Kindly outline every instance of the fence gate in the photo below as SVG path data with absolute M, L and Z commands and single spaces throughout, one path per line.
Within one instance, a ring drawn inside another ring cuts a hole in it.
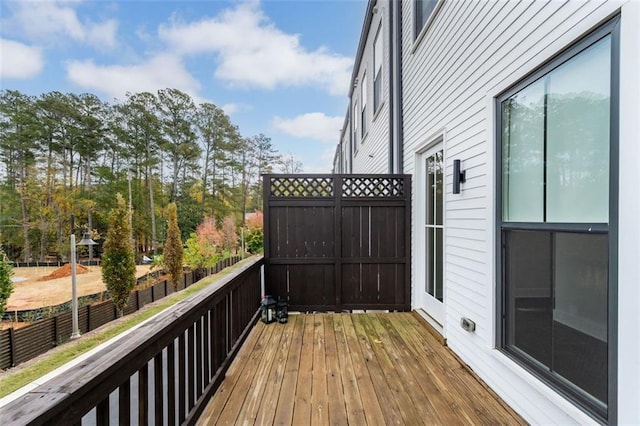
M 335 311 L 363 309 L 410 311 L 410 258 L 411 182 L 410 175 L 264 175 L 264 227 L 266 292 L 275 296 L 287 298 L 291 310 L 306 311 Z

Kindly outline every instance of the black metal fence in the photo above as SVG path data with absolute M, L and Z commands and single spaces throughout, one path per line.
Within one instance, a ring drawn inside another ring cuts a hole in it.
M 258 319 L 260 294 L 262 258 L 250 258 L 231 273 L 222 277 L 219 281 L 173 306 L 143 325 L 134 333 L 92 356 L 63 375 L 54 378 L 0 409 L 0 425 L 48 424 L 67 425 L 85 423 L 107 425 L 111 422 L 118 424 L 194 424 L 224 377 L 226 371 L 250 330 Z
M 265 268 L 267 293 L 286 298 L 292 310 L 307 311 L 334 311 L 366 309 L 410 310 L 411 175 L 264 175 Z
M 0 331 L 0 369 L 5 369 L 18 365 L 48 351 L 56 346 L 69 340 L 72 330 L 71 312 L 65 312 L 48 318 L 39 320 L 27 326 L 17 329 L 11 328 Z M 117 318 L 117 311 L 110 299 L 100 302 L 81 306 L 78 310 L 78 325 L 81 333 L 86 333 L 99 327 Z M 167 281 L 163 280 L 147 288 L 131 292 L 128 302 L 123 313 L 129 314 L 138 310 L 148 304 L 165 297 L 174 292 L 173 286 Z M 219 261 L 213 268 L 206 268 L 196 271 L 185 272 L 178 286 L 178 291 L 188 287 L 208 275 L 217 273 L 221 270 L 238 262 L 241 258 L 236 256 Z M 20 312 L 20 319 L 33 313 L 34 319 L 43 314 L 43 309 Z M 71 302 L 67 303 L 55 308 L 65 308 Z M 106 293 L 99 294 L 105 298 Z

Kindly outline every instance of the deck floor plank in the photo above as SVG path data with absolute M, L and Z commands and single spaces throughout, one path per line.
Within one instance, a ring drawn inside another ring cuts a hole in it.
M 275 329 L 264 329 L 249 358 L 246 362 L 243 368 L 239 368 L 231 375 L 227 374 L 223 384 L 231 377 L 231 380 L 235 382 L 230 392 L 226 397 L 225 403 L 214 424 L 230 425 L 235 424 L 246 397 L 252 387 L 252 381 L 256 371 L 269 345 L 268 344 Z M 215 404 L 217 391 L 212 400 Z M 205 412 L 209 411 L 207 406 Z
M 442 387 L 450 394 L 449 398 L 452 409 L 461 410 L 468 419 L 470 424 L 485 424 L 498 421 L 502 424 L 512 423 L 515 419 L 508 410 L 490 410 L 489 407 L 496 403 L 504 404 L 497 396 L 465 368 L 455 356 L 446 348 L 435 344 L 436 340 L 431 335 L 432 341 L 417 339 L 417 334 L 411 333 L 412 338 L 408 347 L 418 351 L 420 347 L 424 348 L 430 342 L 429 349 L 433 349 L 430 366 L 435 371 L 440 371 Z M 398 317 L 403 328 L 412 327 L 417 332 L 421 331 L 425 326 L 414 316 Z M 456 398 L 457 395 L 465 395 L 465 398 Z
M 430 366 L 433 362 L 435 351 L 422 351 L 413 349 L 415 344 L 411 339 L 412 333 L 407 333 L 407 327 L 398 326 L 399 317 L 381 316 L 384 320 L 385 327 L 390 336 L 395 336 L 398 346 L 404 349 L 404 364 L 409 365 L 424 399 L 424 403 L 430 405 L 437 419 L 434 423 L 453 425 L 460 425 L 472 422 L 461 409 L 457 403 L 449 398 L 447 388 Z M 431 342 L 431 345 L 440 344 Z
M 227 424 L 330 425 L 435 424 L 442 425 L 481 424 L 523 425 L 527 424 L 477 378 L 449 349 L 441 344 L 416 317 L 409 313 L 344 314 L 325 314 L 291 315 L 287 325 L 257 323 L 222 384 L 199 419 L 198 424 Z
M 454 425 L 463 423 L 458 416 L 450 412 L 450 408 L 438 389 L 433 385 L 432 380 L 424 369 L 420 367 L 419 358 L 408 349 L 407 342 L 403 337 L 392 325 L 389 317 L 385 315 L 376 316 L 376 321 L 372 321 L 376 332 L 393 361 L 397 371 L 404 382 L 411 391 L 409 395 L 416 406 L 424 423 L 429 424 L 441 424 Z
M 329 408 L 327 388 L 327 376 L 326 359 L 324 322 L 322 318 L 324 315 L 317 314 L 313 316 L 314 318 L 314 336 L 313 359 L 312 384 L 311 415 L 311 424 L 318 425 L 329 425 Z
M 331 320 L 332 316 L 324 315 L 322 317 L 324 323 L 325 341 L 325 354 L 328 403 L 329 424 L 334 425 L 344 425 L 348 424 L 348 419 L 345 406 L 346 402 L 346 394 L 343 399 L 341 395 L 347 393 L 342 381 L 340 364 L 333 321 Z
M 285 371 L 279 396 L 277 405 L 275 408 L 275 413 L 274 424 L 279 425 L 291 425 L 293 416 L 294 400 L 299 375 L 300 359 L 302 347 L 304 316 L 300 315 L 292 315 L 289 320 L 288 324 L 292 324 L 293 328 L 291 344 L 285 366 Z
M 293 418 L 292 425 L 305 425 L 310 424 L 311 418 L 312 376 L 313 370 L 313 351 L 314 347 L 313 343 L 314 331 L 314 315 L 304 315 L 304 329 L 300 359 L 300 367 L 297 385 L 294 400 Z
M 223 381 L 211 401 L 201 415 L 199 421 L 203 424 L 219 424 L 218 420 L 224 409 L 233 391 L 246 368 L 248 374 L 251 374 L 252 366 L 258 365 L 254 361 L 261 356 L 262 340 L 269 330 L 259 327 L 254 327 L 234 361 L 229 368 Z
M 366 375 L 357 374 L 349 348 L 344 330 L 343 320 L 340 315 L 330 315 L 329 317 L 333 326 L 336 342 L 336 346 L 338 361 L 340 368 L 340 375 L 343 386 L 343 398 L 347 415 L 348 424 L 359 425 L 367 424 L 367 419 L 362 399 L 362 395 L 368 391 L 373 396 L 369 398 L 375 400 L 375 393 L 372 382 L 365 379 Z M 377 404 L 368 406 L 367 415 L 369 418 L 376 417 L 382 421 L 382 413 Z M 374 413 L 376 406 L 378 412 Z
M 375 393 L 377 396 L 377 403 L 381 408 L 385 424 L 390 425 L 403 423 L 403 417 L 400 410 L 399 401 L 394 393 L 389 387 L 385 373 L 381 367 L 375 355 L 367 338 L 363 333 L 355 315 L 343 316 L 345 324 L 350 324 L 350 327 L 345 327 L 348 338 L 348 343 L 351 348 L 355 348 L 359 344 L 364 361 L 358 361 L 357 364 L 362 364 L 368 370 L 368 374 L 374 386 Z M 369 405 L 376 403 L 371 401 L 363 401 L 366 413 Z
M 283 331 L 278 344 L 275 361 L 272 366 L 267 383 L 266 381 L 264 394 L 255 420 L 255 424 L 273 424 L 275 415 L 274 407 L 276 407 L 279 399 L 285 374 L 285 370 L 290 349 L 292 342 L 292 336 L 295 326 L 295 321 L 291 321 L 282 327 Z
M 262 399 L 268 395 L 267 390 L 268 385 L 273 384 L 268 380 L 272 370 L 275 365 L 274 361 L 276 356 L 284 329 L 281 327 L 272 327 L 274 330 L 269 340 L 263 356 L 252 379 L 253 383 L 245 397 L 244 402 L 236 418 L 236 425 L 247 425 L 254 424 L 258 414 L 258 410 L 262 402 Z

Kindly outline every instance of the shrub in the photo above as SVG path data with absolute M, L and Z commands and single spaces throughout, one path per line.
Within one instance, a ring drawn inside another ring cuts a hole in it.
M 131 237 L 131 229 L 129 219 L 129 211 L 121 194 L 117 194 L 116 206 L 111 212 L 108 219 L 108 230 L 106 240 L 103 247 L 102 266 L 102 276 L 107 289 L 118 311 L 118 315 L 122 316 L 130 294 L 136 283 L 135 270 L 135 257 Z
M 178 226 L 177 207 L 175 203 L 169 203 L 167 210 L 167 218 L 168 222 L 167 229 L 167 235 L 163 252 L 165 268 L 170 277 L 174 290 L 177 290 L 178 284 L 183 272 L 183 246 L 181 238 L 180 230 Z
M 13 284 L 11 278 L 13 274 L 12 266 L 4 252 L 0 244 L 0 318 L 5 311 L 7 302 L 14 289 Z

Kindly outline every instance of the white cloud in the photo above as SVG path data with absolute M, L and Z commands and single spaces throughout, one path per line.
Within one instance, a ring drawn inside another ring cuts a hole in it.
M 222 105 L 221 108 L 225 113 L 226 114 L 230 116 L 237 112 L 248 111 L 252 109 L 251 105 L 250 105 L 243 103 L 229 103 Z
M 178 21 L 175 17 L 169 25 L 160 25 L 159 30 L 159 37 L 173 48 L 184 54 L 212 53 L 216 55 L 219 63 L 215 76 L 233 85 L 265 88 L 270 89 L 280 86 L 319 86 L 335 95 L 345 95 L 351 74 L 352 58 L 329 53 L 324 47 L 311 51 L 302 46 L 298 35 L 288 34 L 279 30 L 262 11 L 258 2 L 240 3 L 236 8 L 225 10 L 216 17 L 188 23 Z
M 116 37 L 118 25 L 117 21 L 112 19 L 101 22 L 81 21 L 75 8 L 80 2 L 44 1 L 22 1 L 9 3 L 13 14 L 3 20 L 3 25 L 27 38 L 44 42 L 52 42 L 64 38 L 68 38 L 74 41 L 84 43 L 101 48 L 112 48 L 116 46 Z
M 0 78 L 30 78 L 40 73 L 43 67 L 43 61 L 42 54 L 39 48 L 32 47 L 15 41 L 4 39 L 0 39 Z
M 90 44 L 94 46 L 110 48 L 114 48 L 117 44 L 116 37 L 118 26 L 118 21 L 111 19 L 106 21 L 89 25 L 86 27 L 86 41 Z
M 291 136 L 298 138 L 314 139 L 322 142 L 337 143 L 340 133 L 344 118 L 339 116 L 331 117 L 319 112 L 301 114 L 293 118 L 287 119 L 279 117 L 275 117 L 272 123 L 273 127 Z
M 133 93 L 147 91 L 154 92 L 159 89 L 174 88 L 184 91 L 193 97 L 195 102 L 201 102 L 197 95 L 200 85 L 198 81 L 192 77 L 186 69 L 180 58 L 169 54 L 161 54 L 150 58 L 147 62 L 131 65 L 96 65 L 92 60 L 82 61 L 72 61 L 67 64 L 67 76 L 70 81 L 86 89 L 91 89 L 103 92 L 113 97 L 123 100 L 127 92 Z

